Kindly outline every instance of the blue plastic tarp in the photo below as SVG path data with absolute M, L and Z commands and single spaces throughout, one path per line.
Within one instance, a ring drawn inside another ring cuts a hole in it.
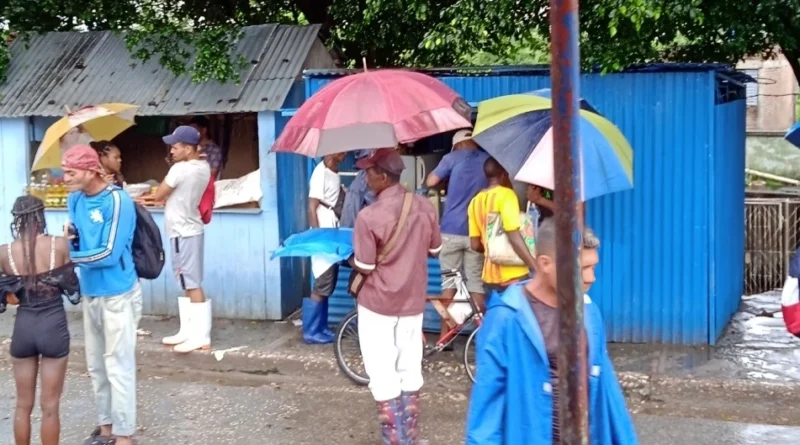
M 798 122 L 789 129 L 786 134 L 785 139 L 797 147 L 800 147 L 800 122 Z
M 282 246 L 273 252 L 271 259 L 278 257 L 300 257 L 323 256 L 327 257 L 333 261 L 343 261 L 349 258 L 353 253 L 352 229 L 346 228 L 316 228 L 292 235 L 286 239 Z

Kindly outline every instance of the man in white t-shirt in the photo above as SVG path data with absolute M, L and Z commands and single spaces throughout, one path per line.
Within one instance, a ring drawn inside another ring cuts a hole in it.
M 188 126 L 180 126 L 170 135 L 163 138 L 164 142 L 171 147 L 170 153 L 174 163 L 153 198 L 157 203 L 166 200 L 164 212 L 165 230 L 170 245 L 173 272 L 185 294 L 184 298 L 179 296 L 179 312 L 180 328 L 178 334 L 162 339 L 165 345 L 173 346 L 176 352 L 186 353 L 199 349 L 210 349 L 211 313 L 211 300 L 206 300 L 202 288 L 204 256 L 204 226 L 199 209 L 200 201 L 210 179 L 210 165 L 204 160 L 200 159 L 198 148 L 201 134 L 195 129 Z
M 324 256 L 313 256 L 312 261 L 312 272 L 315 278 L 314 284 L 310 297 L 303 300 L 302 317 L 304 336 L 304 341 L 309 344 L 327 344 L 333 342 L 334 336 L 328 327 L 328 298 L 334 292 L 338 276 L 339 267 L 337 262 Z M 309 194 L 308 215 L 311 228 L 335 228 L 339 226 L 339 219 L 344 199 L 344 194 L 338 172 L 339 165 L 344 158 L 344 153 L 324 156 L 322 162 L 316 166 L 311 176 L 309 184 Z

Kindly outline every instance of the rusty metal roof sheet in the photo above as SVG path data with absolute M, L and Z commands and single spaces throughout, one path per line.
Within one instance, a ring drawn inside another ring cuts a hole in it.
M 268 24 L 243 28 L 243 36 L 237 44 L 237 51 L 250 63 L 241 74 L 241 82 L 223 84 L 213 81 L 197 84 L 187 75 L 175 76 L 153 59 L 145 63 L 133 58 L 127 50 L 122 36 L 108 31 L 94 32 L 50 33 L 32 36 L 29 41 L 19 40 L 12 45 L 12 61 L 6 82 L 0 86 L 0 117 L 43 116 L 63 116 L 65 105 L 73 109 L 86 105 L 111 102 L 133 103 L 140 106 L 138 115 L 179 115 L 199 113 L 231 113 L 276 110 L 281 107 L 294 82 L 298 80 L 308 54 L 318 34 L 319 26 L 292 26 Z

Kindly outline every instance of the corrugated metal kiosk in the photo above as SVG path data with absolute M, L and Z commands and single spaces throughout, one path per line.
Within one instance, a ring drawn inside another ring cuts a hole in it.
M 65 104 L 71 108 L 108 102 L 124 102 L 139 105 L 137 125 L 115 139 L 123 152 L 123 172 L 130 181 L 162 180 L 167 171 L 166 148 L 161 139 L 171 126 L 193 114 L 213 115 L 215 122 L 231 122 L 229 160 L 223 173 L 225 179 L 237 178 L 259 169 L 262 198 L 257 207 L 216 209 L 211 224 L 206 228 L 205 291 L 214 301 L 213 308 L 215 317 L 253 319 L 282 319 L 298 308 L 308 289 L 308 268 L 302 260 L 270 260 L 270 254 L 289 235 L 307 228 L 305 200 L 295 190 L 307 183 L 306 159 L 288 154 L 269 154 L 270 147 L 288 119 L 280 114 L 282 108 L 296 108 L 304 99 L 302 69 L 334 67 L 333 60 L 318 36 L 319 26 L 289 26 L 270 24 L 244 28 L 237 50 L 249 61 L 239 84 L 211 82 L 195 85 L 188 76 L 175 76 L 153 60 L 145 63 L 132 59 L 121 37 L 111 32 L 53 33 L 32 36 L 29 42 L 21 39 L 11 47 L 12 59 L 7 81 L 0 88 L 0 227 L 9 228 L 11 206 L 28 181 L 32 158 L 47 127 L 64 113 Z M 168 264 L 158 279 L 144 282 L 144 313 L 154 315 L 177 314 L 177 296 L 182 294 Z M 52 233 L 59 233 L 66 216 L 66 209 L 47 209 L 47 223 Z M 154 220 L 163 227 L 163 209 L 153 208 Z M 0 232 L 0 244 L 8 241 L 9 231 Z
M 588 74 L 581 76 L 581 95 L 622 130 L 634 149 L 634 190 L 589 201 L 586 222 L 597 231 L 602 243 L 598 279 L 590 294 L 603 312 L 610 342 L 651 342 L 677 344 L 714 344 L 737 307 L 742 294 L 744 243 L 745 91 L 741 77 L 719 65 L 654 65 L 610 75 Z M 499 68 L 495 69 L 454 69 L 425 71 L 447 83 L 472 104 L 501 95 L 521 93 L 551 86 L 547 68 Z M 336 321 L 354 307 L 354 301 L 346 292 L 347 270 L 341 270 L 337 290 L 331 301 L 332 321 Z M 305 72 L 307 97 L 344 72 L 309 71 Z M 438 261 L 430 260 L 429 293 L 438 295 L 440 283 Z M 425 319 L 428 327 L 438 329 L 437 315 L 430 307 Z

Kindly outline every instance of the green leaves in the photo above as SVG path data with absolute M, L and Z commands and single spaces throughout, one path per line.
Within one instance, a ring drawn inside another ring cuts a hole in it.
M 322 25 L 320 36 L 346 67 L 360 67 L 363 56 L 371 67 L 541 63 L 549 60 L 549 0 L 227 0 L 81 0 L 0 0 L 0 10 L 8 30 L 33 32 L 108 29 L 124 32 L 126 44 L 134 57 L 140 60 L 154 59 L 175 74 L 189 73 L 194 81 L 236 82 L 247 63 L 236 51 L 236 42 L 243 26 L 266 23 L 304 24 L 317 23 Z M 664 61 L 719 62 L 733 63 L 747 55 L 783 52 L 800 68 L 800 0 L 768 0 L 732 2 L 728 0 L 583 0 L 580 9 L 582 63 L 587 67 L 599 67 L 605 72 L 619 70 L 632 64 Z M 7 48 L 0 49 L 0 71 L 8 64 Z
M 8 70 L 10 65 L 11 59 L 8 42 L 10 41 L 11 37 L 11 32 L 7 29 L 0 32 L 0 39 L 2 39 L 2 42 L 0 42 L 0 84 L 5 82 L 7 75 Z

